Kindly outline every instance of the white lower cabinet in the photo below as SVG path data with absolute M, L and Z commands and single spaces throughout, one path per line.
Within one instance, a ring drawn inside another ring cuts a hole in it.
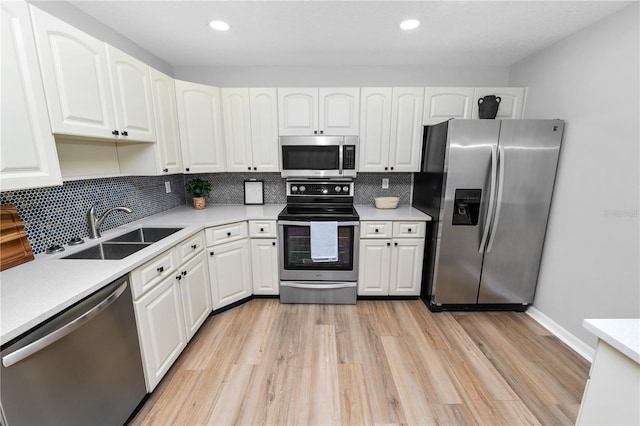
M 253 278 L 253 294 L 260 295 L 279 295 L 278 249 L 276 236 L 277 232 L 277 226 L 276 221 L 264 220 L 266 221 L 249 221 L 249 233 L 250 237 L 252 270 Z
M 388 221 L 362 221 L 361 226 L 359 264 L 358 295 L 365 296 L 419 296 L 420 288 L 426 227 L 426 222 Z
M 175 278 L 172 276 L 167 278 L 138 300 L 134 301 L 134 308 L 136 316 L 147 390 L 151 393 L 185 347 L 187 342 L 182 304 L 182 295 L 178 284 Z
M 206 229 L 207 236 L 209 273 L 211 289 L 212 305 L 213 311 L 250 296 L 252 292 L 252 274 L 249 239 L 247 237 L 247 222 L 240 222 Z M 222 241 L 217 244 L 210 244 L 216 235 L 224 236 L 216 241 Z M 225 238 L 234 240 L 226 243 Z
M 152 392 L 212 310 L 209 280 L 204 242 L 204 234 L 201 232 L 159 255 L 131 272 L 131 279 L 134 305 L 146 383 L 148 392 Z
M 191 339 L 212 311 L 211 297 L 208 272 L 208 266 L 205 252 L 202 252 L 178 270 L 176 277 L 179 277 L 181 294 L 182 298 L 186 333 L 187 333 L 187 342 Z

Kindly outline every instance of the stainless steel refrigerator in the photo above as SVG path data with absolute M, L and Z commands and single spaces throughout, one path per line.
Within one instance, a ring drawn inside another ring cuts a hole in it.
M 421 172 L 414 175 L 413 206 L 432 216 L 426 248 L 421 297 L 431 310 L 464 309 L 506 309 L 523 311 L 533 301 L 554 185 L 564 124 L 561 120 L 454 120 L 425 128 Z

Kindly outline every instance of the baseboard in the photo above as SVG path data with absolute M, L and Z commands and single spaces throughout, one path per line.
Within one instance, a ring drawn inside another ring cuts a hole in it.
M 549 317 L 540 311 L 533 307 L 529 307 L 526 312 L 529 316 L 549 331 L 585 359 L 590 362 L 592 362 L 595 355 L 595 349 L 583 342 L 574 335 L 554 321 Z

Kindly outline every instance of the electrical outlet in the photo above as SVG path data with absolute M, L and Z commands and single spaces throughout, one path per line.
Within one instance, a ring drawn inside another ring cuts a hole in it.
M 384 189 L 388 189 L 389 187 L 389 178 L 382 178 L 382 188 Z
M 171 186 L 170 181 L 165 181 L 165 189 L 166 193 L 171 193 Z

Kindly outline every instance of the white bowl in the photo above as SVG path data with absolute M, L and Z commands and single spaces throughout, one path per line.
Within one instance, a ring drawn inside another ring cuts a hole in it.
M 381 209 L 395 209 L 397 206 L 399 201 L 399 197 L 375 197 L 374 199 L 376 208 Z

